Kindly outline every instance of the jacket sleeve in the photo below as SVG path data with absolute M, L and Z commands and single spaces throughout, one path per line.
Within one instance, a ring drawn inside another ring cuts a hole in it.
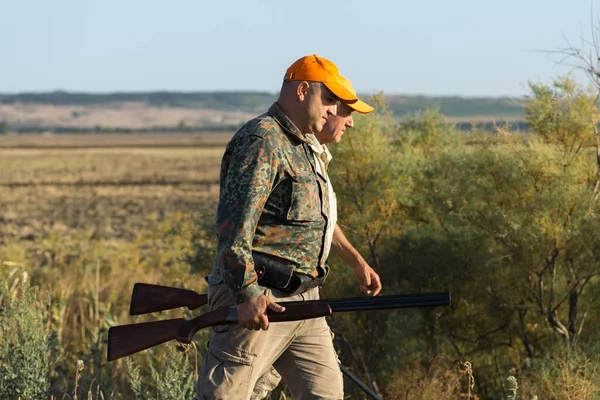
M 223 279 L 225 283 L 233 293 L 235 303 L 239 304 L 261 295 L 262 291 L 258 285 L 252 257 L 252 244 L 255 231 L 266 201 L 270 194 L 274 184 L 277 167 L 273 146 L 264 138 L 257 136 L 250 136 L 245 138 L 243 142 L 232 147 L 229 155 L 224 158 L 221 173 L 221 190 L 217 212 L 218 260 L 221 267 Z

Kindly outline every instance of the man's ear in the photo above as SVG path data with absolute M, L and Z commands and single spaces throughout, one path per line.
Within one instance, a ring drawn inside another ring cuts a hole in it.
M 306 81 L 301 81 L 296 88 L 296 93 L 297 97 L 300 101 L 304 101 L 306 98 L 310 89 L 310 84 Z

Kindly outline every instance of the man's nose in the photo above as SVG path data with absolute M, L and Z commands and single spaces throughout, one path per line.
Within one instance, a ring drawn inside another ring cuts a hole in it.
M 347 121 L 346 124 L 347 127 L 352 128 L 354 127 L 354 124 L 352 116 L 349 116 Z
M 335 116 L 337 115 L 338 107 L 337 103 L 333 105 L 329 107 L 328 106 L 328 111 L 327 111 L 330 116 Z

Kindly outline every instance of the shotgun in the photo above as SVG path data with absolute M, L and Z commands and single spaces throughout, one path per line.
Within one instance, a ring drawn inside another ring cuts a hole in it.
M 108 361 L 112 361 L 174 339 L 182 343 L 190 343 L 197 330 L 212 326 L 238 323 L 237 311 L 235 307 L 222 307 L 188 320 L 180 318 L 151 322 L 114 326 L 109 329 L 108 337 L 107 356 Z M 327 299 L 281 303 L 287 309 L 283 312 L 279 313 L 267 310 L 267 315 L 270 322 L 294 321 L 329 316 L 334 312 L 341 312 L 406 308 L 440 306 L 449 306 L 451 301 L 450 292 L 410 294 L 355 298 L 337 299 Z M 173 301 L 169 303 L 169 307 L 174 304 L 185 303 Z M 157 305 L 151 309 L 158 309 Z

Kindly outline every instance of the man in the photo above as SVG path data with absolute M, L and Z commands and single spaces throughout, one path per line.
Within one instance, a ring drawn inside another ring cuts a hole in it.
M 355 102 L 348 104 L 342 103 L 338 105 L 337 114 L 329 118 L 321 131 L 314 134 L 316 142 L 311 141 L 309 145 L 313 153 L 318 173 L 324 175 L 327 181 L 330 209 L 328 226 L 322 259 L 327 260 L 330 248 L 353 268 L 354 273 L 361 284 L 360 288 L 365 294 L 373 296 L 378 294 L 381 289 L 380 277 L 369 265 L 355 248 L 350 243 L 337 223 L 337 205 L 334 191 L 327 173 L 327 168 L 332 158 L 331 154 L 325 145 L 329 143 L 339 143 L 346 130 L 355 126 L 351 113 L 355 111 L 364 114 L 369 114 L 374 108 L 360 100 Z M 276 370 L 273 368 L 258 380 L 252 396 L 252 400 L 263 400 L 279 383 L 280 377 Z M 356 94 L 350 82 L 346 78 L 340 77 L 351 93 Z
M 369 114 L 374 108 L 359 99 L 349 80 L 341 76 L 341 79 L 352 94 L 357 97 L 357 101 L 352 103 L 343 103 L 339 105 L 337 115 L 330 117 L 323 129 L 315 134 L 318 143 L 312 143 L 311 147 L 317 160 L 323 160 L 318 165 L 324 169 L 327 179 L 330 202 L 330 216 L 332 231 L 326 232 L 331 238 L 331 247 L 340 257 L 352 267 L 357 278 L 361 284 L 360 288 L 366 295 L 377 295 L 381 289 L 381 285 L 379 277 L 347 239 L 337 223 L 337 204 L 335 194 L 327 173 L 327 169 L 332 157 L 326 146 L 327 143 L 339 143 L 346 129 L 355 127 L 351 113 L 356 111 L 362 114 Z M 323 258 L 326 262 L 329 251 L 327 247 Z M 326 246 L 329 241 L 326 239 Z
M 221 169 L 221 187 L 216 226 L 218 241 L 217 257 L 213 270 L 207 278 L 210 308 L 236 305 L 240 325 L 216 327 L 211 334 L 208 352 L 200 371 L 197 387 L 197 399 L 250 399 L 256 381 L 274 365 L 291 390 L 294 399 L 343 399 L 343 384 L 328 326 L 324 318 L 269 324 L 266 311 L 282 312 L 285 308 L 277 303 L 318 299 L 318 287 L 313 288 L 299 294 L 291 295 L 282 287 L 259 287 L 254 258 L 259 256 L 280 264 L 292 265 L 296 277 L 301 276 L 305 282 L 321 282 L 328 270 L 322 263 L 330 211 L 327 181 L 318 171 L 310 144 L 316 140 L 309 134 L 321 131 L 328 118 L 336 115 L 339 103 L 359 100 L 342 79 L 334 63 L 314 55 L 300 58 L 287 70 L 279 97 L 268 112 L 246 123 L 232 138 L 224 154 Z

